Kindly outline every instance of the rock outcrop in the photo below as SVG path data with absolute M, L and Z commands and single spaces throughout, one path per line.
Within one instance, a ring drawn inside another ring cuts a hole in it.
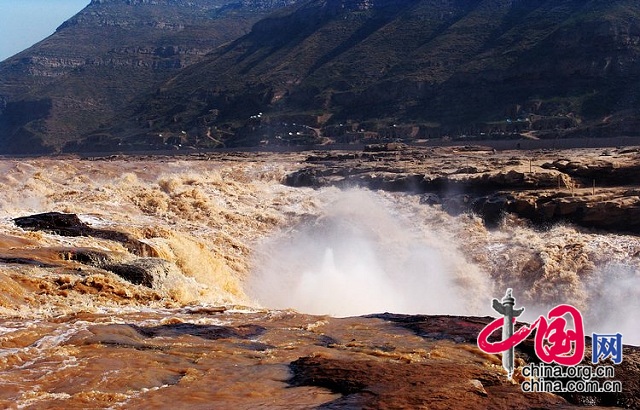
M 542 225 L 562 221 L 568 221 L 582 226 L 614 231 L 640 233 L 640 161 L 635 150 L 619 149 L 572 151 L 513 151 L 497 152 L 481 147 L 433 148 L 414 148 L 405 150 L 373 152 L 369 150 L 357 153 L 314 153 L 307 158 L 308 165 L 288 175 L 285 180 L 288 185 L 317 187 L 331 185 L 342 187 L 359 186 L 390 191 L 409 192 L 422 195 L 420 201 L 425 204 L 438 205 L 451 214 L 473 212 L 481 216 L 490 225 L 498 223 L 506 211 Z
M 23 229 L 44 231 L 63 236 L 86 236 L 121 243 L 131 254 L 122 254 L 91 248 L 83 248 L 75 247 L 46 249 L 21 253 L 19 249 L 8 254 L 0 255 L 0 262 L 38 265 L 42 267 L 52 267 L 63 265 L 66 260 L 80 264 L 78 269 L 82 270 L 82 265 L 110 271 L 128 282 L 138 285 L 142 285 L 156 290 L 178 288 L 188 281 L 176 265 L 166 260 L 157 257 L 158 253 L 153 247 L 137 239 L 131 234 L 114 230 L 94 228 L 81 221 L 77 215 L 54 212 L 14 218 L 15 224 Z
M 177 277 L 183 276 L 175 264 L 160 258 L 139 258 L 125 263 L 103 265 L 103 268 L 116 274 L 126 280 L 134 284 L 140 284 L 151 288 L 158 289 L 169 284 L 172 280 L 175 282 Z
M 131 252 L 139 256 L 158 256 L 156 250 L 151 246 L 135 238 L 131 235 L 127 233 L 108 229 L 100 229 L 94 228 L 81 221 L 77 215 L 73 214 L 66 214 L 58 212 L 49 212 L 28 216 L 15 218 L 14 221 L 17 226 L 27 230 L 38 230 L 51 232 L 63 236 L 90 236 L 110 240 L 121 243 Z

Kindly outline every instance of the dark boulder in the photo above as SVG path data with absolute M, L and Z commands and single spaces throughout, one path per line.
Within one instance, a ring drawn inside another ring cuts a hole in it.
M 50 212 L 28 216 L 15 218 L 13 223 L 22 228 L 28 230 L 32 230 L 49 231 L 58 235 L 65 236 L 91 236 L 86 233 L 93 229 L 82 222 L 76 214 L 65 214 L 57 212 Z
M 174 264 L 163 259 L 157 258 L 139 258 L 128 262 L 103 266 L 103 268 L 112 272 L 126 280 L 132 283 L 141 285 L 156 289 L 167 286 L 172 279 L 177 280 L 182 279 L 183 275 Z
M 14 222 L 17 226 L 26 230 L 37 231 L 47 231 L 58 235 L 74 237 L 79 236 L 86 236 L 109 240 L 122 243 L 129 251 L 139 256 L 145 256 L 156 257 L 158 255 L 154 248 L 149 245 L 144 243 L 127 233 L 113 230 L 94 228 L 81 221 L 76 214 L 68 214 L 57 212 L 49 212 L 45 213 L 15 218 Z

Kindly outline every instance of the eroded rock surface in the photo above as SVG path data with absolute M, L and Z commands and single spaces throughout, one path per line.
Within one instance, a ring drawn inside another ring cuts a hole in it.
M 613 231 L 640 233 L 640 158 L 636 149 L 550 151 L 507 151 L 501 152 L 478 146 L 462 147 L 414 148 L 391 151 L 370 149 L 355 153 L 328 152 L 309 155 L 306 166 L 287 175 L 285 182 L 293 186 L 321 187 L 330 185 L 342 187 L 359 186 L 390 191 L 404 191 L 424 195 L 423 203 L 440 205 L 450 213 L 474 212 L 482 216 L 489 225 L 497 223 L 504 212 L 510 212 L 539 224 L 567 221 L 583 226 Z
M 79 264 L 77 269 L 82 270 L 82 266 L 97 268 L 112 272 L 131 283 L 156 289 L 180 285 L 187 280 L 174 263 L 157 257 L 158 253 L 153 247 L 139 240 L 129 233 L 113 230 L 94 228 L 85 223 L 75 214 L 67 214 L 56 212 L 50 212 L 13 219 L 15 224 L 23 229 L 45 231 L 63 236 L 86 236 L 118 242 L 128 249 L 130 254 L 113 252 L 99 249 L 74 247 L 62 248 L 13 249 L 0 255 L 0 262 L 37 265 L 43 267 L 65 266 L 67 261 Z
M 323 409 L 356 408 L 366 409 L 397 408 L 427 408 L 431 409 L 476 408 L 509 409 L 574 408 L 559 396 L 543 394 L 523 393 L 518 386 L 513 384 L 490 369 L 475 365 L 463 363 L 456 366 L 449 362 L 436 360 L 428 363 L 415 363 L 387 362 L 367 360 L 332 359 L 321 357 L 303 357 L 290 364 L 294 376 L 291 382 L 294 386 L 309 385 L 324 387 L 341 394 L 341 398 L 322 406 Z
M 49 212 L 45 213 L 15 218 L 14 221 L 17 226 L 27 230 L 33 230 L 48 231 L 63 236 L 90 236 L 122 243 L 129 251 L 141 256 L 157 256 L 157 252 L 152 247 L 124 232 L 112 230 L 94 228 L 85 223 L 75 214 L 68 214 L 57 212 Z
M 105 265 L 103 267 L 130 282 L 136 284 L 140 284 L 152 288 L 158 288 L 164 285 L 178 277 L 183 277 L 178 268 L 172 263 L 160 258 L 139 258 L 125 263 Z

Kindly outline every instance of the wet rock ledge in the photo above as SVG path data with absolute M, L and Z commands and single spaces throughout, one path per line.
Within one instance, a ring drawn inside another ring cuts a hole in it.
M 571 409 L 585 406 L 592 409 L 615 408 L 640 408 L 640 347 L 624 345 L 624 362 L 616 366 L 615 379 L 622 382 L 623 391 L 619 393 L 576 393 L 559 395 L 544 393 L 523 393 L 519 385 L 524 379 L 520 372 L 523 365 L 540 362 L 534 352 L 533 335 L 516 347 L 516 364 L 515 383 L 508 380 L 497 355 L 484 355 L 476 346 L 477 334 L 494 318 L 435 315 L 405 315 L 385 313 L 366 316 L 360 319 L 381 319 L 395 326 L 410 330 L 422 338 L 427 345 L 435 344 L 438 348 L 431 350 L 428 361 L 396 360 L 392 361 L 366 360 L 352 356 L 338 358 L 324 354 L 301 357 L 289 364 L 293 376 L 288 383 L 297 386 L 314 386 L 323 387 L 342 395 L 338 399 L 324 405 L 322 409 L 344 409 L 417 408 L 440 409 L 458 408 L 481 409 Z M 589 365 L 591 356 L 591 338 L 586 338 L 587 351 L 581 365 Z M 396 347 L 390 344 L 382 347 L 391 355 Z M 343 348 L 338 342 L 327 346 L 337 349 Z
M 128 234 L 120 231 L 94 228 L 81 221 L 77 215 L 57 212 L 48 212 L 45 213 L 15 218 L 14 222 L 17 226 L 26 230 L 39 231 L 47 231 L 62 236 L 76 237 L 79 236 L 86 236 L 115 241 L 120 243 L 124 246 L 131 252 L 139 256 L 149 256 L 154 257 L 158 256 L 155 250 L 150 246 Z
M 640 233 L 640 148 L 515 151 L 495 151 L 481 146 L 421 148 L 398 145 L 366 149 L 360 152 L 333 151 L 329 152 L 315 152 L 308 156 L 303 167 L 287 175 L 285 183 L 292 186 L 320 187 L 327 186 L 350 187 L 356 186 L 398 192 L 407 192 L 421 195 L 421 202 L 430 205 L 438 205 L 450 213 L 474 212 L 482 217 L 488 225 L 497 223 L 505 212 L 512 213 L 538 224 L 566 221 L 585 227 L 621 232 Z
M 38 265 L 44 267 L 52 267 L 63 265 L 65 261 L 72 261 L 82 266 L 98 268 L 114 273 L 123 279 L 131 283 L 157 289 L 171 279 L 182 275 L 178 268 L 172 263 L 160 258 L 156 250 L 151 246 L 141 241 L 128 233 L 115 230 L 94 228 L 85 223 L 75 214 L 69 214 L 57 212 L 44 213 L 15 218 L 14 223 L 19 227 L 26 230 L 47 232 L 63 236 L 75 237 L 82 236 L 112 241 L 122 244 L 131 254 L 122 255 L 98 249 L 77 247 L 62 247 L 48 250 L 49 259 L 45 260 L 38 258 L 37 252 L 26 251 L 24 255 L 4 255 L 0 253 L 0 261 L 15 263 Z M 52 253 L 55 257 L 51 258 Z

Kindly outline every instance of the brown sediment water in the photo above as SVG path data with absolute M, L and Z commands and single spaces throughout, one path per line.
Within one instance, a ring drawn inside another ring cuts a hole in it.
M 340 395 L 324 387 L 290 386 L 290 363 L 303 356 L 413 363 L 426 363 L 455 356 L 462 362 L 501 367 L 476 349 L 456 350 L 449 341 L 429 341 L 379 319 L 347 317 L 379 312 L 491 316 L 490 301 L 511 287 L 530 320 L 559 303 L 571 303 L 584 311 L 587 329 L 624 332 L 626 343 L 640 343 L 636 315 L 620 313 L 638 310 L 640 240 L 636 236 L 586 231 L 563 223 L 540 230 L 511 215 L 490 230 L 475 215 L 449 215 L 438 206 L 422 205 L 417 195 L 352 188 L 292 188 L 281 183 L 287 173 L 300 166 L 296 154 L 249 157 L 228 156 L 210 160 L 163 158 L 81 160 L 77 158 L 0 160 L 0 239 L 0 407 L 13 408 L 309 408 L 336 400 Z M 79 250 L 108 255 L 113 263 L 129 263 L 137 258 L 122 243 L 89 236 L 70 237 L 18 228 L 12 218 L 48 211 L 75 213 L 89 226 L 129 233 L 151 247 L 176 269 L 155 287 L 131 284 L 100 264 L 91 265 L 67 256 Z

